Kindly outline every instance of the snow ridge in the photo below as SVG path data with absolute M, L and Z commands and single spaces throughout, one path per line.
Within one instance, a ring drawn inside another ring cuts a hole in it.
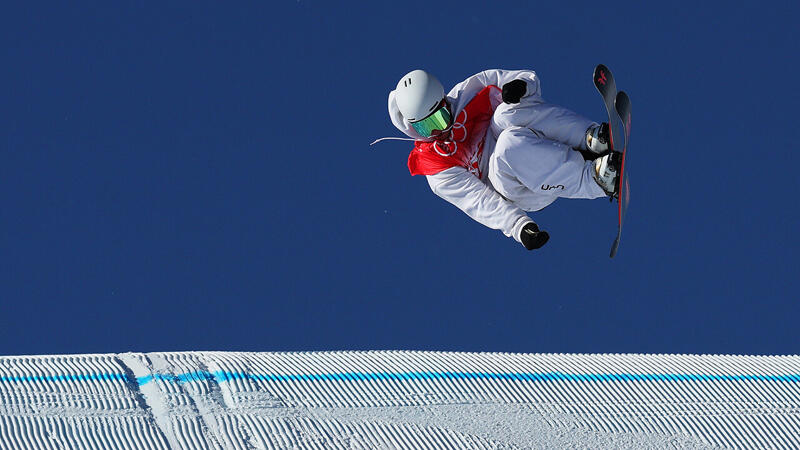
M 506 354 L 384 351 L 368 352 L 258 353 L 198 352 L 91 355 L 0 357 L 0 448 L 208 448 L 408 448 L 412 447 L 471 448 L 586 447 L 597 448 L 668 447 L 693 448 L 800 447 L 800 356 Z

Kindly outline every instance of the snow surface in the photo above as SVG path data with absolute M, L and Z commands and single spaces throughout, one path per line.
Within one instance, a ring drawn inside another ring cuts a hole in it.
M 51 356 L 0 357 L 0 448 L 222 448 L 692 448 L 741 447 L 772 448 L 800 446 L 800 356 L 601 355 L 398 352 L 251 353 L 202 352 Z

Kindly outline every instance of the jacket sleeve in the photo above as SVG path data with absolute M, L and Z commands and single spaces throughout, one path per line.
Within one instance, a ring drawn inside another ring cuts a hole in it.
M 525 81 L 527 86 L 526 93 L 522 98 L 535 97 L 540 97 L 540 87 L 539 80 L 534 71 L 528 70 L 507 70 L 491 69 L 479 73 L 470 77 L 453 87 L 448 96 L 454 99 L 461 101 L 467 102 L 483 89 L 491 84 L 501 88 L 507 83 L 517 79 L 521 79 Z
M 519 242 L 521 229 L 528 223 L 533 222 L 526 213 L 504 198 L 491 187 L 486 184 L 462 167 L 453 167 L 436 174 L 427 176 L 428 183 L 435 194 L 457 207 L 474 220 L 490 228 L 500 230 L 508 237 L 512 237 Z

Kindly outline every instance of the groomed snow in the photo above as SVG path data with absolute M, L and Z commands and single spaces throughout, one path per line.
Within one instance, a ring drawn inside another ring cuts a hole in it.
M 410 352 L 387 352 L 263 353 L 202 352 L 51 356 L 0 357 L 0 448 L 18 449 L 107 448 L 431 448 L 631 448 L 800 447 L 800 356 L 595 355 Z

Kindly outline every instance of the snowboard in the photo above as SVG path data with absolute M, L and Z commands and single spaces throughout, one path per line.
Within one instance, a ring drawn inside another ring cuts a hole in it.
M 616 84 L 612 73 L 605 65 L 599 64 L 594 71 L 593 78 L 595 86 L 603 98 L 609 120 L 609 145 L 613 153 L 612 158 L 621 158 L 620 171 L 617 181 L 618 185 L 616 199 L 617 197 L 618 228 L 617 235 L 611 247 L 610 255 L 612 259 L 618 252 L 622 229 L 630 198 L 629 181 L 629 174 L 625 162 L 629 142 L 631 119 L 631 103 L 627 94 L 623 91 L 617 91 Z

